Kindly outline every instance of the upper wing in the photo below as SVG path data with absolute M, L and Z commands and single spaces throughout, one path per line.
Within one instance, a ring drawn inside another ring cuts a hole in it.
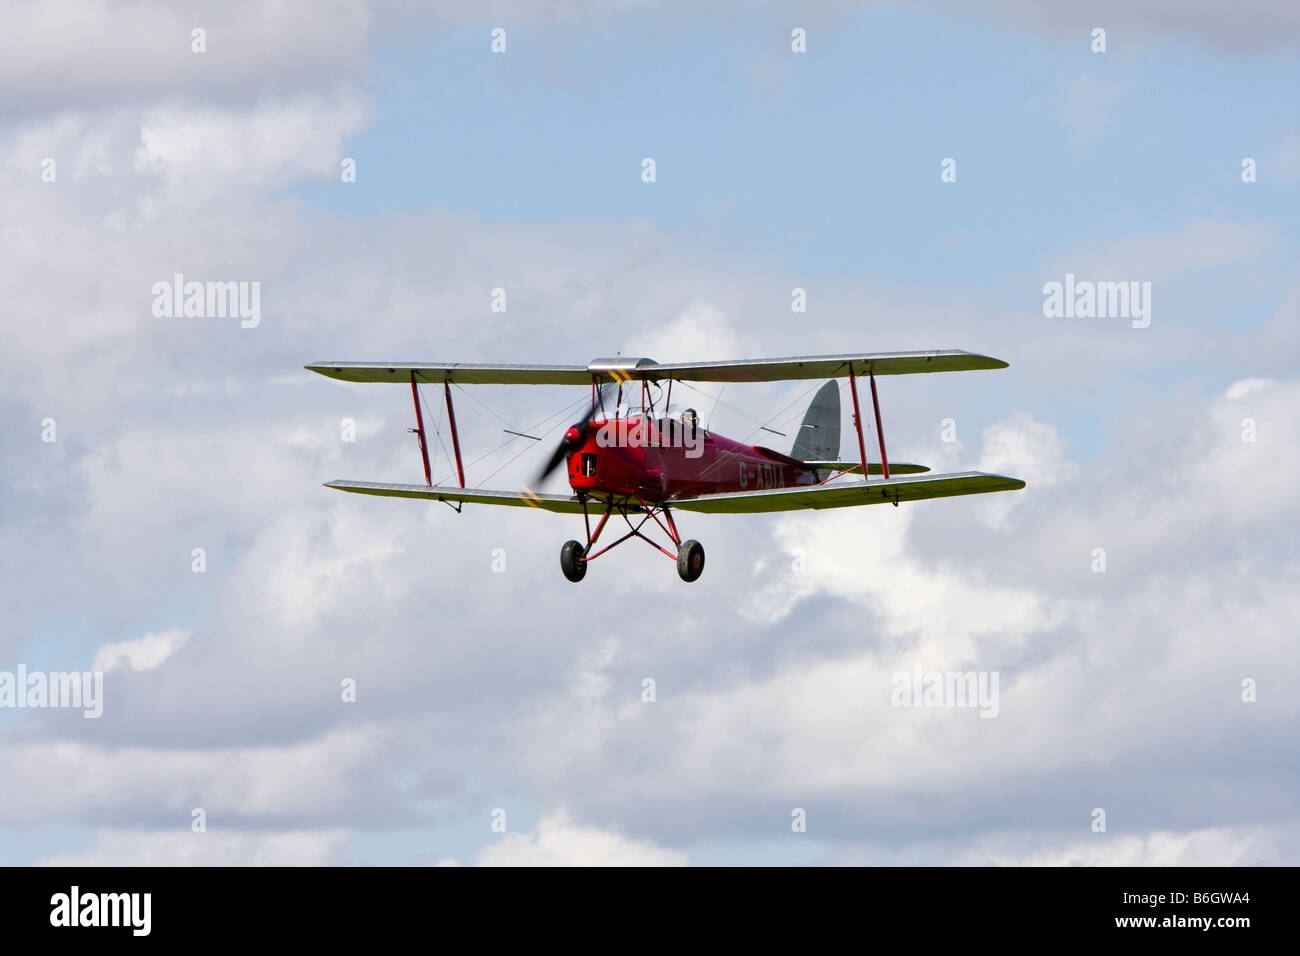
M 882 375 L 1006 368 L 1009 364 L 997 359 L 960 350 L 933 350 L 913 352 L 870 353 L 749 360 L 651 365 L 635 369 L 632 377 L 718 382 L 756 382 L 847 377 L 851 362 L 856 375 Z
M 586 366 L 537 365 L 492 365 L 459 363 L 318 362 L 304 367 L 328 377 L 344 381 L 368 383 L 409 383 L 414 375 L 417 382 L 477 384 L 589 385 L 593 376 Z
M 429 499 L 441 501 L 534 508 L 557 513 L 583 513 L 582 503 L 574 496 L 541 494 L 525 490 L 516 492 L 453 487 L 336 480 L 326 483 L 327 487 L 354 493 L 382 496 Z
M 974 472 L 947 475 L 892 478 L 887 480 L 833 484 L 706 495 L 690 499 L 673 500 L 676 509 L 706 513 L 752 513 L 844 507 L 1023 489 L 1026 483 L 1016 478 Z
M 884 375 L 1006 368 L 1008 363 L 997 359 L 960 350 L 934 350 L 913 352 L 872 353 L 669 364 L 659 364 L 648 358 L 595 359 L 586 366 L 568 365 L 496 365 L 453 363 L 321 362 L 304 367 L 337 380 L 371 383 L 410 383 L 413 374 L 417 382 L 480 384 L 589 385 L 594 379 L 624 382 L 632 379 L 713 382 L 756 382 L 847 377 L 851 368 L 858 375 Z

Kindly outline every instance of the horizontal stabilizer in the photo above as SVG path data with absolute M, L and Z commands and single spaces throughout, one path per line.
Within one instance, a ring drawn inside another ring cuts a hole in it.
M 827 461 L 810 460 L 803 462 L 803 466 L 834 474 L 844 473 L 851 474 L 862 474 L 862 465 L 858 462 Z M 929 467 L 915 464 L 890 462 L 889 468 L 891 475 L 909 475 L 926 473 L 930 471 Z M 882 467 L 879 463 L 868 462 L 868 471 L 869 475 L 883 475 Z

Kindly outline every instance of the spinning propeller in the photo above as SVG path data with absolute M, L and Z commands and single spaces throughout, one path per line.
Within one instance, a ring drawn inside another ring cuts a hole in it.
M 593 404 L 584 419 L 568 428 L 554 452 L 533 483 L 539 486 L 567 457 L 575 452 L 585 444 L 591 423 L 597 413 L 597 405 Z

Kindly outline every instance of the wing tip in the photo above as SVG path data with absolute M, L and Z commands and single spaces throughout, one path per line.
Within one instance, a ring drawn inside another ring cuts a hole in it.
M 984 368 L 990 370 L 994 370 L 1008 368 L 1010 363 L 1004 360 L 991 356 L 973 353 L 968 353 L 981 360 L 985 363 Z

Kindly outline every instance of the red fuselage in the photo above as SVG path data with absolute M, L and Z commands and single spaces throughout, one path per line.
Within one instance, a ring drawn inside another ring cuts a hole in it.
M 623 420 L 596 420 L 590 423 L 581 447 L 569 455 L 567 465 L 569 482 L 574 491 L 597 495 L 636 496 L 651 504 L 695 495 L 808 485 L 817 482 L 814 472 L 795 459 L 766 448 L 743 444 L 697 427 L 692 433 L 677 419 L 648 419 L 634 423 Z

